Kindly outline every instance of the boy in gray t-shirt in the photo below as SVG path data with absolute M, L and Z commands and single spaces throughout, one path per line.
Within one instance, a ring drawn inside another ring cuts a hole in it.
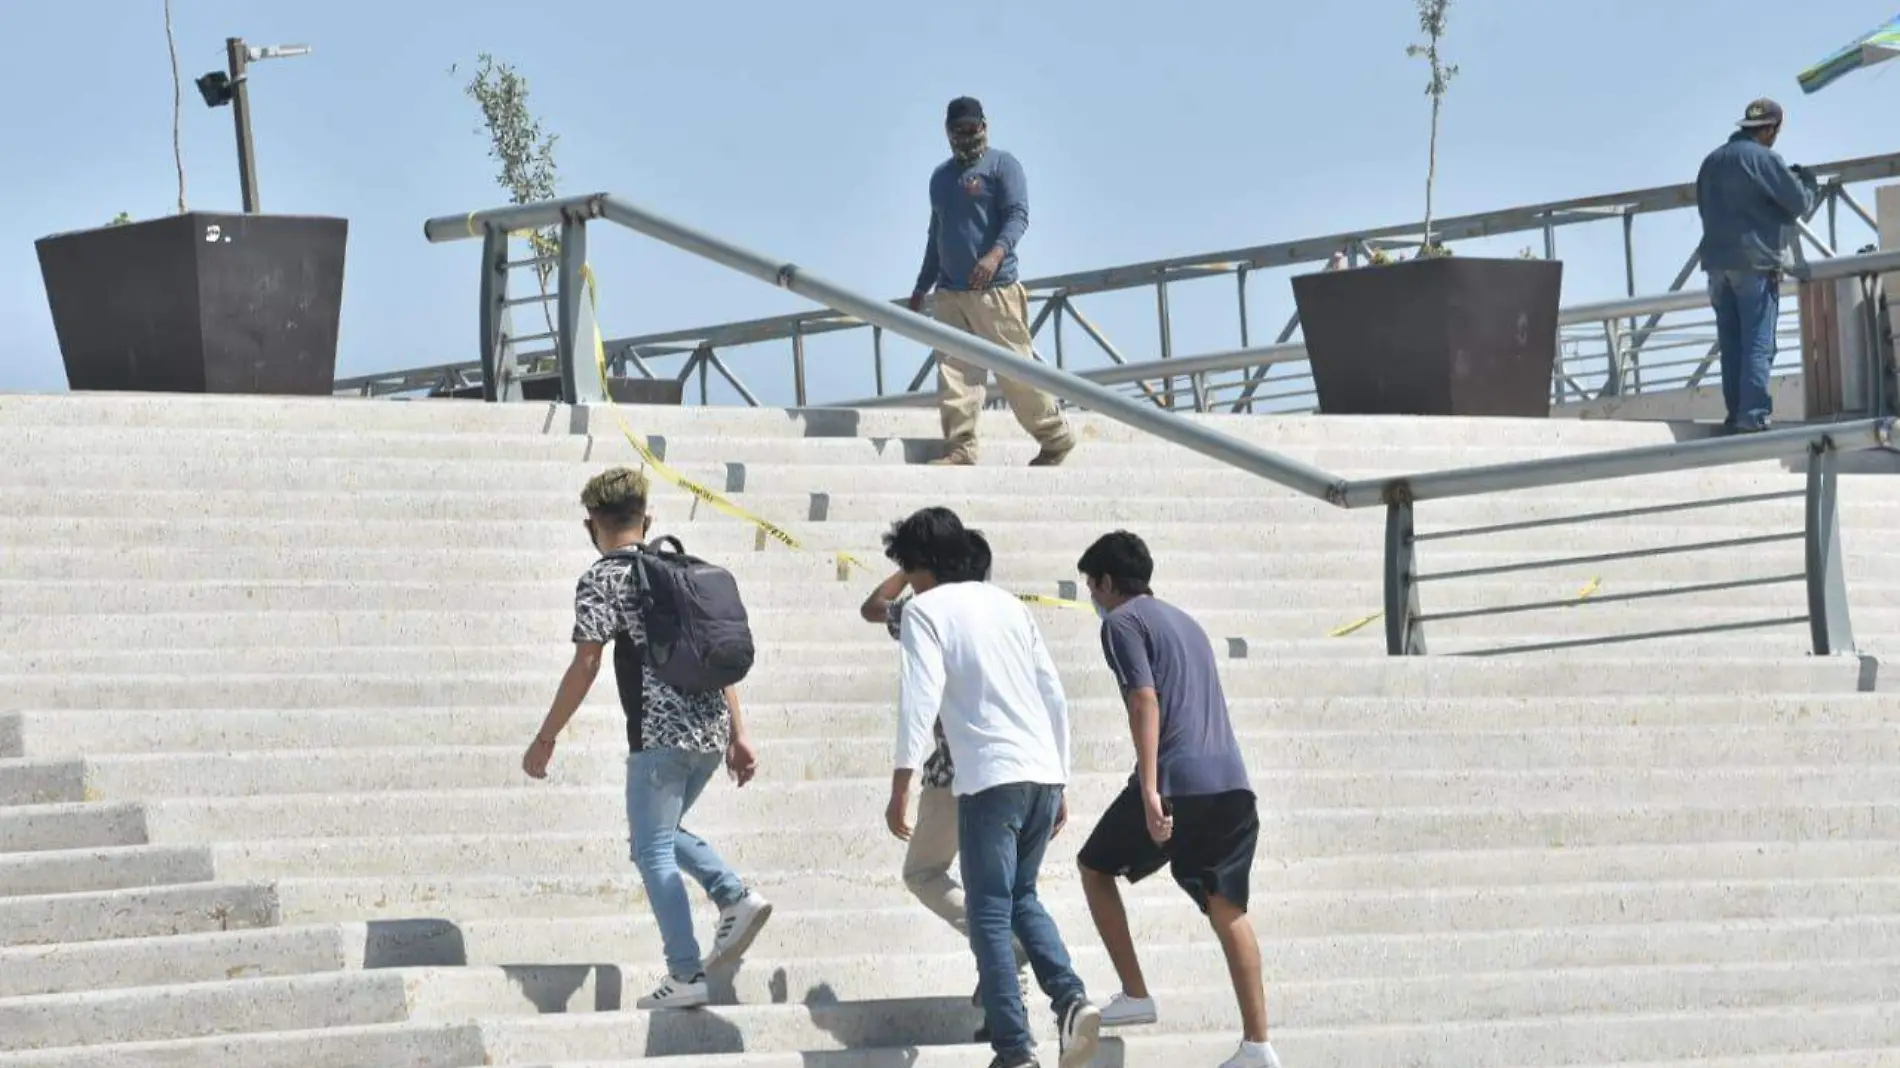
M 1280 1068 L 1269 1040 L 1259 947 L 1248 916 L 1249 878 L 1259 831 L 1256 800 L 1229 716 L 1211 643 L 1198 623 L 1184 611 L 1153 596 L 1150 586 L 1154 564 L 1144 543 L 1132 533 L 1117 531 L 1100 538 L 1077 563 L 1101 616 L 1103 652 L 1125 701 L 1138 759 L 1127 787 L 1109 806 L 1077 857 L 1091 914 L 1123 987 L 1102 1010 L 1103 1026 L 1154 1023 L 1159 1016 L 1145 984 L 1115 879 L 1137 882 L 1166 866 L 1211 922 L 1229 964 L 1243 1021 L 1243 1042 L 1222 1068 Z

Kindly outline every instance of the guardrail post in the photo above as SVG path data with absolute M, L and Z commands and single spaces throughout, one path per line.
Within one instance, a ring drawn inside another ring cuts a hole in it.
M 571 405 L 605 400 L 604 386 L 595 359 L 595 322 L 588 290 L 587 271 L 586 219 L 573 212 L 564 212 L 561 227 L 559 255 L 558 324 L 556 343 L 563 402 Z
M 507 230 L 485 225 L 482 236 L 479 327 L 481 331 L 479 351 L 481 361 L 483 400 L 489 402 L 519 401 L 523 398 L 518 377 L 512 333 L 512 316 L 509 303 L 509 239 Z
M 1417 588 L 1413 504 L 1408 500 L 1389 500 L 1387 506 L 1384 564 L 1384 609 L 1388 654 L 1394 656 L 1425 655 L 1426 647 L 1422 626 L 1418 621 L 1420 610 Z
M 1805 510 L 1805 579 L 1813 654 L 1818 655 L 1852 654 L 1854 647 L 1839 527 L 1837 480 L 1838 453 L 1829 439 L 1810 446 L 1806 479 Z

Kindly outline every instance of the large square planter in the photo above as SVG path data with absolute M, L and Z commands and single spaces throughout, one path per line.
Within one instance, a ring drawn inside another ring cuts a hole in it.
M 53 235 L 35 242 L 69 387 L 74 390 L 323 395 L 333 392 L 348 221 L 342 218 L 193 212 L 146 221 Z
M 1322 414 L 1370 414 L 1543 417 L 1549 416 L 1562 275 L 1561 261 L 1456 257 L 1452 256 L 1301 275 L 1291 281 Z

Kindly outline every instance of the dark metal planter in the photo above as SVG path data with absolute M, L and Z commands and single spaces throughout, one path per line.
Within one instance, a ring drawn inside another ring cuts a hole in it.
M 1561 261 L 1471 258 L 1453 256 L 1298 276 L 1291 280 L 1322 413 L 1545 417 L 1549 416 L 1562 274 Z
M 342 218 L 193 212 L 141 222 L 52 235 L 35 243 L 70 389 L 202 393 L 330 395 L 333 389 L 348 223 Z

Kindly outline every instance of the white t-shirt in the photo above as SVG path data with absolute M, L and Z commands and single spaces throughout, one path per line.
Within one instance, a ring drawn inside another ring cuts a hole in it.
M 941 585 L 913 598 L 901 616 L 902 663 L 895 768 L 919 768 L 932 747 L 932 723 L 940 720 L 956 768 L 952 791 L 960 797 L 1010 783 L 1065 785 L 1071 768 L 1067 703 L 1055 666 L 1029 609 L 1014 596 L 982 581 Z

